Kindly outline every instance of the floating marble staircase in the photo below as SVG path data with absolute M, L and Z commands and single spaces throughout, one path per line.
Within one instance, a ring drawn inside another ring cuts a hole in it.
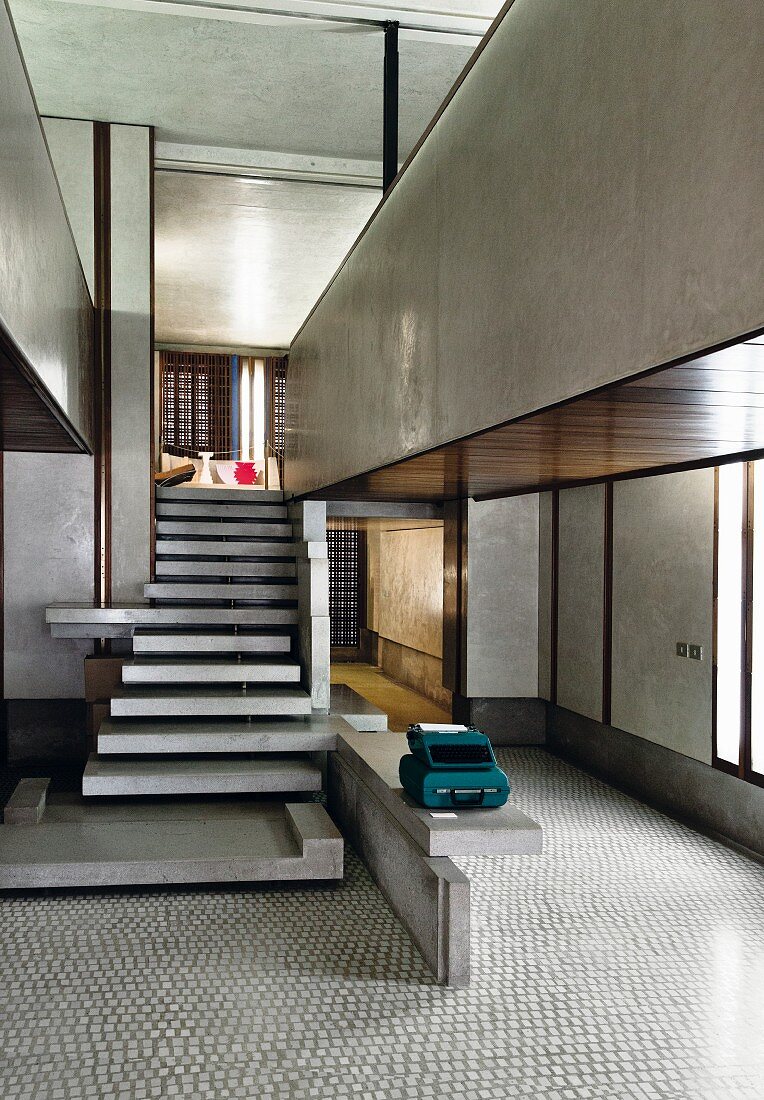
M 301 624 L 298 560 L 322 553 L 320 542 L 306 547 L 304 530 L 296 538 L 281 493 L 179 487 L 157 490 L 155 579 L 145 584 L 145 605 L 96 609 L 61 605 L 47 610 L 53 634 L 68 637 L 132 637 L 134 656 L 123 665 L 122 688 L 113 698 L 83 776 L 83 803 L 77 807 L 48 807 L 41 824 L 4 826 L 0 849 L 0 886 L 32 886 L 342 877 L 342 839 L 321 806 L 286 803 L 287 795 L 309 796 L 322 788 L 322 766 L 312 754 L 334 748 L 341 720 L 316 709 L 310 668 L 301 662 L 307 610 Z M 52 829 L 55 821 L 57 842 L 49 845 L 57 867 L 41 862 L 38 874 L 28 861 L 31 839 L 18 831 Z M 167 859 L 163 861 L 158 835 L 166 838 Z M 305 598 L 312 608 L 316 595 L 308 588 Z M 225 832 L 229 830 L 231 846 L 226 853 Z

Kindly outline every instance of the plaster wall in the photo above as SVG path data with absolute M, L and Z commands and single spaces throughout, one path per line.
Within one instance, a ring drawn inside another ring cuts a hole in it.
M 111 126 L 111 201 L 112 351 L 111 374 L 112 402 L 112 592 L 114 601 L 127 602 L 143 598 L 143 586 L 150 578 L 151 422 L 151 377 L 153 369 L 153 353 L 151 343 L 151 136 L 147 126 Z
M 535 697 L 538 693 L 538 672 L 539 496 L 533 494 L 482 502 L 468 501 L 466 685 L 463 694 L 469 697 Z
M 287 490 L 299 493 L 313 490 L 758 329 L 764 324 L 764 221 L 761 217 L 759 122 L 764 115 L 764 78 L 758 45 L 764 26 L 764 9 L 758 0 L 657 0 L 633 7 L 601 0 L 516 0 L 291 347 Z
M 612 725 L 707 764 L 711 763 L 713 587 L 713 469 L 706 469 L 614 484 L 614 523 Z M 676 641 L 692 642 L 703 646 L 703 661 L 676 657 Z
M 599 721 L 602 715 L 604 557 L 604 486 L 594 485 L 560 492 L 559 505 L 558 652 L 557 669 L 557 702 L 562 706 Z
M 6 453 L 3 464 L 4 526 L 4 698 L 9 699 L 84 698 L 83 659 L 92 647 L 91 642 L 52 638 L 43 613 L 47 604 L 67 600 L 89 602 L 93 599 L 93 489 L 92 458 L 88 456 Z
M 94 299 L 94 177 L 93 122 L 79 119 L 43 118 L 42 123 L 53 165 L 91 298 Z
M 15 700 L 83 698 L 83 658 L 92 648 L 91 642 L 52 638 L 43 618 L 46 604 L 65 600 L 90 602 L 93 597 L 93 460 L 91 456 L 21 453 L 6 453 L 3 465 L 4 513 L 4 698 Z M 93 264 L 93 125 L 89 122 L 45 118 L 44 129 L 69 220 L 85 273 L 92 280 Z
M 0 209 L 0 322 L 85 443 L 91 442 L 91 383 L 92 311 L 87 287 L 32 94 L 6 5 L 0 4 L 0 103 L 3 109 L 0 124 Z

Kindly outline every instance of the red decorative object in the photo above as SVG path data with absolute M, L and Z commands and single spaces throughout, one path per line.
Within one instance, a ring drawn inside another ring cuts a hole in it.
M 257 478 L 257 470 L 254 462 L 236 461 L 234 475 L 237 484 L 242 485 L 251 485 L 255 483 Z

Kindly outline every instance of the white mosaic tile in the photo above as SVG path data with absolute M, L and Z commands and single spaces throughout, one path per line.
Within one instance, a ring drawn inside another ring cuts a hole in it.
M 539 750 L 498 750 L 514 784 L 514 797 L 546 830 L 543 856 L 460 859 L 473 882 L 473 983 L 467 991 L 438 988 L 359 861 L 348 851 L 345 882 L 339 887 L 14 894 L 2 900 L 0 1094 L 4 1099 L 93 1100 L 164 1097 L 353 1100 L 508 1100 L 762 1100 L 764 1093 L 764 874 L 760 866 L 612 790 Z

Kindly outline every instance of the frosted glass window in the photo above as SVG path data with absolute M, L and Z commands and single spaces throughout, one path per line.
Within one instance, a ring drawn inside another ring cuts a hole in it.
M 742 714 L 743 624 L 743 537 L 745 464 L 728 464 L 719 468 L 718 521 L 718 585 L 716 653 L 717 659 L 716 682 L 716 753 L 720 759 L 735 765 L 739 763 Z
M 753 571 L 752 639 L 751 732 L 751 767 L 754 772 L 764 774 L 764 459 L 754 463 L 754 510 Z

